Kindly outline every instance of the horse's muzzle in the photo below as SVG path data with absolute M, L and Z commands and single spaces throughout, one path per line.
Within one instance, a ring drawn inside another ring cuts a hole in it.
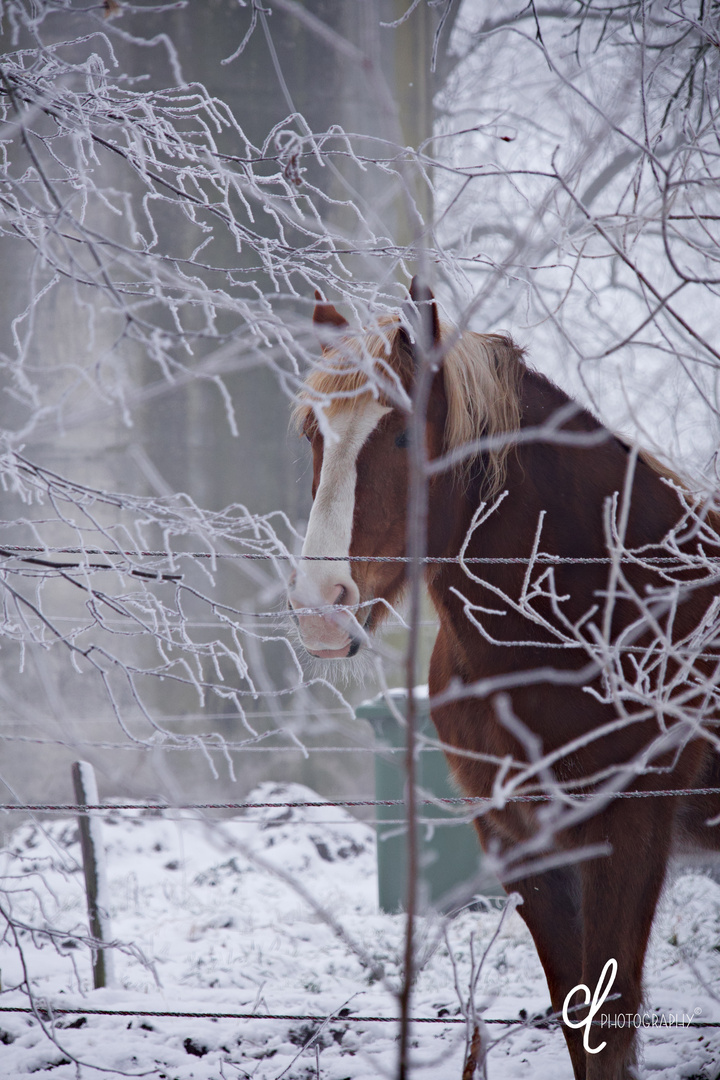
M 358 635 L 358 622 L 351 612 L 337 605 L 314 608 L 301 608 L 293 604 L 292 596 L 288 596 L 288 609 L 297 625 L 303 646 L 310 655 L 322 659 L 336 659 L 351 658 L 357 654 L 363 643 L 363 624 Z

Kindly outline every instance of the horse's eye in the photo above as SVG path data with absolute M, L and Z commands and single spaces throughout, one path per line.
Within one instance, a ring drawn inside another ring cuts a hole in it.
M 404 431 L 396 436 L 395 443 L 396 447 L 403 449 L 408 447 L 409 443 L 408 431 Z

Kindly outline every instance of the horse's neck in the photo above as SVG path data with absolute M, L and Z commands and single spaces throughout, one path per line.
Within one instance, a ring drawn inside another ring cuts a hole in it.
M 466 544 L 466 555 L 476 557 L 527 557 L 541 516 L 550 527 L 554 548 L 543 548 L 561 556 L 582 545 L 602 546 L 602 528 L 598 529 L 598 514 L 609 491 L 622 489 L 628 457 L 618 441 L 593 417 L 542 376 L 526 370 L 521 383 L 521 428 L 526 435 L 537 430 L 538 438 L 520 442 L 508 455 L 505 482 L 498 492 L 488 493 L 483 457 L 478 458 L 469 483 L 464 488 L 445 474 L 432 487 L 429 530 L 430 555 L 456 557 Z M 575 445 L 557 441 L 550 424 L 558 423 L 562 440 L 570 433 L 578 440 Z
M 609 534 L 617 523 L 617 510 L 625 485 L 630 457 L 626 448 L 589 413 L 573 405 L 564 393 L 541 377 L 528 371 L 522 385 L 522 427 L 527 432 L 538 428 L 539 438 L 521 442 L 509 456 L 504 491 L 484 499 L 482 467 L 466 490 L 454 489 L 449 478 L 435 490 L 431 505 L 430 532 L 431 554 L 456 557 L 464 547 L 465 558 L 484 561 L 467 564 L 469 574 L 459 565 L 445 565 L 430 571 L 427 587 L 447 633 L 459 638 L 469 636 L 469 644 L 477 650 L 477 631 L 470 625 L 458 593 L 481 611 L 499 607 L 506 610 L 498 625 L 499 636 L 520 639 L 528 636 L 518 609 L 497 599 L 504 596 L 519 600 L 529 561 L 536 550 L 566 561 L 553 570 L 557 583 L 571 595 L 567 610 L 578 618 L 596 592 L 606 587 L 607 567 L 599 564 L 593 568 L 584 563 L 579 579 L 571 560 L 607 557 Z M 659 544 L 681 515 L 677 496 L 644 461 L 636 461 L 626 541 L 628 547 Z M 554 440 L 547 426 L 562 408 L 568 410 L 558 430 L 578 436 L 571 443 Z M 495 626 L 495 616 L 482 614 L 481 621 Z M 449 515 L 442 509 L 452 504 Z

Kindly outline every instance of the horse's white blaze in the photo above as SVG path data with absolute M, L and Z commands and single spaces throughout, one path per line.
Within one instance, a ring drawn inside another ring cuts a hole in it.
M 361 407 L 338 413 L 332 420 L 333 439 L 325 438 L 320 480 L 311 512 L 302 552 L 303 556 L 329 556 L 342 561 L 324 562 L 301 562 L 289 597 L 294 608 L 332 607 L 341 596 L 343 606 L 353 606 L 359 602 L 359 592 L 352 578 L 350 564 L 347 560 L 351 541 L 357 477 L 357 460 L 361 449 L 388 409 L 372 401 Z M 343 656 L 348 652 L 354 619 L 346 612 L 332 611 L 298 616 L 301 635 L 306 646 L 310 651 L 327 656 Z

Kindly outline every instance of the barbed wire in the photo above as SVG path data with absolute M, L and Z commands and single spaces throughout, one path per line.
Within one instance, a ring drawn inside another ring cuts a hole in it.
M 208 743 L 207 749 L 238 751 L 244 753 L 269 753 L 286 754 L 290 752 L 305 754 L 322 753 L 344 754 L 355 753 L 375 755 L 379 753 L 378 747 L 349 746 L 310 746 L 305 743 L 290 742 L 282 746 L 266 746 L 235 742 L 223 737 L 223 741 L 214 747 Z M 197 746 L 186 741 L 181 743 L 135 742 L 121 743 L 92 739 L 83 740 L 76 738 L 72 744 L 73 750 L 83 746 L 101 749 L 148 753 L 160 751 L 164 752 L 197 752 Z M 0 733 L 0 742 L 24 742 L 32 744 L 68 747 L 68 740 Z M 385 746 L 382 750 L 382 756 L 407 753 L 404 748 Z M 444 753 L 442 747 L 429 745 L 423 748 L 423 753 Z M 283 733 L 271 732 L 272 737 Z
M 190 1019 L 220 1019 L 243 1020 L 298 1021 L 321 1023 L 332 1022 L 377 1023 L 398 1023 L 397 1016 L 357 1015 L 341 1012 L 324 1016 L 317 1014 L 252 1013 L 230 1012 L 184 1012 L 178 1011 L 102 1009 L 51 1005 L 38 999 L 37 1007 L 21 1006 L 0 1006 L 0 1013 L 13 1013 L 28 1014 L 50 1019 L 56 1015 L 119 1016 Z M 536 1018 L 500 1018 L 483 1016 L 483 1023 L 507 1026 L 519 1026 L 536 1029 L 561 1030 L 560 1018 L 552 1016 Z M 412 1023 L 439 1024 L 468 1024 L 465 1016 L 426 1017 L 414 1016 L 410 1018 Z M 689 1019 L 671 1026 L 677 1027 L 720 1028 L 720 1021 L 701 1021 Z M 592 1022 L 600 1027 L 602 1022 L 598 1020 Z
M 361 556 L 357 555 L 337 556 L 308 555 L 268 552 L 202 552 L 125 550 L 121 551 L 82 548 L 3 545 L 0 555 L 7 552 L 23 553 L 76 554 L 91 556 L 180 559 L 185 558 L 200 560 L 230 560 L 237 559 L 251 561 L 270 560 L 284 562 L 334 562 L 385 563 L 435 565 L 453 564 L 524 565 L 531 563 L 554 565 L 609 565 L 617 562 L 635 564 L 639 562 L 660 566 L 678 566 L 688 570 L 695 563 L 700 566 L 720 566 L 720 556 L 683 554 L 676 556 L 652 556 L 625 554 L 602 556 L 562 556 L 544 553 L 527 556 L 506 557 L 496 556 L 478 557 L 460 556 L 423 556 L 416 559 L 410 556 Z M 57 569 L 77 568 L 96 570 L 124 570 L 120 565 L 103 565 L 73 564 L 42 564 Z M 154 578 L 164 572 L 148 573 L 149 577 Z
M 108 812 L 123 811 L 228 810 L 308 808 L 339 808 L 407 805 L 404 799 L 296 801 L 288 802 L 219 802 L 164 804 L 159 803 L 77 804 L 0 804 L 0 811 L 57 812 L 83 813 L 87 811 L 101 811 Z M 720 787 L 688 788 L 609 792 L 569 792 L 563 788 L 562 794 L 573 800 L 653 798 L 660 797 L 683 797 L 720 795 Z M 468 796 L 417 799 L 420 805 L 463 805 L 492 806 L 497 804 L 495 799 Z M 519 793 L 502 797 L 502 803 L 550 802 L 558 796 L 538 793 Z M 404 753 L 404 748 L 396 748 Z

